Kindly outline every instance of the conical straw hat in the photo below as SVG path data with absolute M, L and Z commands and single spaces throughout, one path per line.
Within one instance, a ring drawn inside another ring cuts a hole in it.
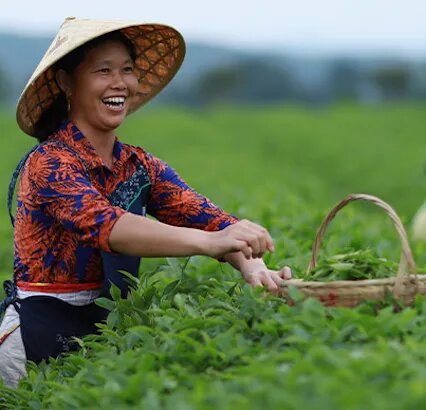
M 180 33 L 171 27 L 158 24 L 144 24 L 133 21 L 113 21 L 69 18 L 62 24 L 58 33 L 29 80 L 20 97 L 17 107 L 17 122 L 21 129 L 28 135 L 35 136 L 35 126 L 44 111 L 49 108 L 60 92 L 57 84 L 52 66 L 63 57 L 70 52 L 87 42 L 106 33 L 119 30 L 133 43 L 136 54 L 135 68 L 139 78 L 139 87 L 136 95 L 129 107 L 129 113 L 133 112 L 153 97 L 168 84 L 181 66 L 185 53 L 185 43 Z

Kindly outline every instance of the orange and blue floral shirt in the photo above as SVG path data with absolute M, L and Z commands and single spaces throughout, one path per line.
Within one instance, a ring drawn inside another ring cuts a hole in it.
M 70 292 L 101 288 L 103 278 L 100 250 L 111 252 L 108 239 L 114 224 L 126 211 L 110 204 L 107 198 L 119 184 L 128 179 L 135 171 L 138 163 L 142 163 L 148 174 L 151 185 L 146 213 L 169 225 L 190 227 L 210 231 L 221 230 L 238 220 L 214 205 L 210 200 L 191 189 L 169 165 L 141 148 L 125 144 L 116 139 L 113 150 L 114 162 L 112 168 L 108 168 L 90 143 L 73 123 L 66 121 L 48 140 L 61 142 L 41 145 L 30 155 L 23 170 L 18 189 L 14 237 L 14 273 L 19 289 L 46 292 Z

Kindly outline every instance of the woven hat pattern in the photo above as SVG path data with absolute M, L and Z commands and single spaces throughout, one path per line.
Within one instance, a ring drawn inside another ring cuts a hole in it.
M 17 111 L 17 122 L 21 129 L 30 136 L 35 134 L 35 126 L 44 111 L 48 109 L 59 94 L 60 90 L 55 80 L 55 74 L 52 66 L 64 56 L 86 42 L 109 32 L 120 30 L 133 43 L 136 54 L 135 68 L 139 81 L 139 86 L 135 96 L 129 105 L 129 113 L 133 112 L 152 98 L 166 86 L 177 72 L 182 63 L 185 53 L 185 45 L 182 36 L 174 29 L 168 26 L 157 24 L 143 24 L 134 22 L 102 21 L 69 18 L 64 22 L 55 38 L 28 82 L 18 102 Z

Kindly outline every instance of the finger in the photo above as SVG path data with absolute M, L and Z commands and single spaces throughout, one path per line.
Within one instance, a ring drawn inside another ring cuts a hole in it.
M 246 241 L 253 250 L 253 257 L 262 257 L 265 252 L 274 250 L 273 242 L 271 237 L 269 233 L 266 229 L 259 225 L 247 220 L 243 220 L 232 226 L 234 227 L 233 233 L 236 239 Z
M 265 250 L 272 252 L 274 251 L 274 246 L 272 238 L 269 233 L 267 229 L 266 229 L 262 226 L 252 222 L 250 222 L 250 227 L 255 230 L 262 239 L 266 243 Z
M 275 246 L 272 238 L 269 233 L 270 232 L 267 232 L 267 236 L 266 240 L 267 244 L 267 248 L 269 252 L 274 252 L 275 250 Z
M 251 248 L 253 257 L 260 257 L 257 255 L 262 255 L 263 253 L 261 249 L 261 245 L 259 239 L 259 237 L 253 234 L 251 234 L 249 239 L 247 241 L 248 244 Z
M 250 245 L 253 249 L 253 257 L 262 257 L 264 253 L 268 250 L 270 250 L 271 246 L 269 235 L 265 229 L 253 223 L 249 222 L 244 226 L 242 228 L 243 232 L 241 232 L 242 237 L 245 237 Z
M 267 250 L 271 252 L 272 252 L 275 250 L 272 238 L 267 230 L 263 227 L 258 225 L 259 231 L 262 238 L 265 243 L 265 251 Z
M 275 282 L 272 279 L 269 274 L 265 272 L 261 279 L 262 282 L 268 290 L 269 291 L 274 294 L 276 294 L 279 292 L 279 288 Z
M 256 287 L 263 287 L 262 283 L 258 276 L 250 275 L 248 276 L 245 277 L 245 278 L 248 284 L 249 283 L 251 286 Z
M 270 277 L 274 282 L 277 287 L 277 288 L 271 291 L 274 295 L 279 296 L 283 294 L 284 292 L 282 285 L 283 285 L 284 281 L 284 279 L 279 276 L 279 272 L 271 271 L 273 272 L 269 271 L 271 272 Z
M 285 280 L 293 278 L 292 277 L 292 272 L 290 267 L 286 266 L 282 268 L 278 273 L 281 278 Z
M 267 247 L 266 238 L 263 236 L 259 238 L 259 242 L 260 252 L 254 257 L 260 258 L 262 257 L 265 252 L 266 252 L 268 248 Z
M 242 252 L 244 256 L 249 260 L 252 256 L 252 251 L 251 249 L 245 241 L 236 239 L 232 239 L 227 241 L 228 242 L 221 244 L 223 245 L 221 251 L 217 256 L 222 257 L 229 253 Z
M 278 287 L 281 287 L 284 282 L 284 280 L 279 274 L 279 272 L 274 271 L 270 271 L 270 277 Z
M 246 259 L 251 259 L 252 257 L 252 248 L 244 241 L 238 241 L 238 250 L 242 252 Z

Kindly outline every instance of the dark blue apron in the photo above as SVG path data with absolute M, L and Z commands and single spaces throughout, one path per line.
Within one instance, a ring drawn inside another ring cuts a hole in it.
M 16 292 L 16 283 L 7 280 L 4 285 L 6 292 L 6 299 L 0 303 L 0 314 L 12 303 L 20 314 L 22 336 L 28 360 L 38 363 L 43 360 L 76 349 L 77 345 L 72 343 L 72 337 L 78 337 L 97 332 L 96 324 L 106 319 L 108 312 L 94 303 L 84 306 L 74 306 L 56 298 L 45 296 L 36 296 L 18 300 Z M 139 160 L 136 171 L 127 181 L 122 182 L 108 198 L 109 202 L 114 206 L 118 206 L 134 214 L 145 215 L 150 189 L 150 181 L 146 170 Z M 137 277 L 140 263 L 139 257 L 101 251 L 104 278 L 101 296 L 109 297 L 109 291 L 112 283 L 119 288 L 123 298 L 127 296 L 129 291 L 129 284 L 119 271 L 125 271 Z M 12 224 L 14 225 L 14 218 L 12 212 L 12 206 L 14 190 L 21 171 L 29 155 L 41 145 L 50 144 L 59 145 L 73 153 L 83 164 L 89 179 L 89 174 L 85 163 L 77 152 L 64 143 L 57 141 L 47 141 L 31 149 L 20 162 L 14 172 L 8 189 L 8 209 Z

